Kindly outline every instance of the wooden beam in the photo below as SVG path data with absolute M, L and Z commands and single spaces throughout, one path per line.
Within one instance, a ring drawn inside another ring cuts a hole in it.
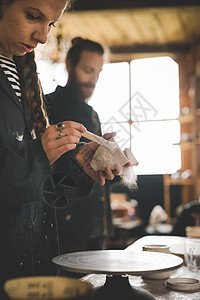
M 114 46 L 110 48 L 110 52 L 114 54 L 136 53 L 160 53 L 164 52 L 173 53 L 187 53 L 191 49 L 191 45 L 187 44 L 176 44 L 156 45 L 144 45 L 146 44 L 139 45 L 135 44 L 137 45 L 129 46 Z
M 72 9 L 76 11 L 93 10 L 117 9 L 138 8 L 160 7 L 190 6 L 197 5 L 198 5 L 198 1 L 194 0 L 181 0 L 183 1 L 177 0 L 127 0 L 78 0 L 74 0 L 72 5 Z

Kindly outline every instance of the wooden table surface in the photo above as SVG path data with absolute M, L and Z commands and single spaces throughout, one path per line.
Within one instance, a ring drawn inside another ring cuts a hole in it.
M 179 292 L 171 290 L 166 286 L 166 280 L 159 280 L 145 279 L 141 276 L 131 276 L 130 274 L 129 279 L 130 284 L 136 287 L 145 289 L 149 292 L 154 296 L 156 300 L 200 300 L 200 290 L 195 292 Z M 182 256 L 184 252 L 184 243 L 185 237 L 163 236 L 146 236 L 141 238 L 125 249 L 124 251 L 133 251 L 142 250 L 142 246 L 148 244 L 166 244 L 170 246 L 170 250 L 174 253 L 179 254 Z M 200 280 L 200 273 L 196 273 L 192 272 L 184 265 L 176 270 L 172 272 L 170 278 L 178 278 L 182 277 L 187 278 L 194 278 Z M 83 277 L 82 280 L 90 282 L 95 288 L 104 284 L 106 279 L 106 275 L 100 274 L 90 274 Z

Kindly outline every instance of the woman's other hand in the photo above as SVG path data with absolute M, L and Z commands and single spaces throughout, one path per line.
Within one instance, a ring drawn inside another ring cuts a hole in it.
M 119 164 L 116 164 L 116 166 L 115 170 L 112 170 L 108 167 L 106 167 L 104 171 L 96 171 L 91 167 L 90 163 L 96 150 L 99 146 L 97 143 L 93 142 L 89 143 L 86 143 L 81 147 L 76 155 L 76 158 L 86 174 L 89 176 L 96 182 L 100 185 L 104 185 L 105 183 L 105 179 L 112 180 L 114 179 L 115 175 L 120 175 L 121 172 L 123 167 Z M 115 133 L 107 133 L 103 135 L 104 138 L 108 140 L 116 135 Z M 127 164 L 128 168 L 129 164 Z

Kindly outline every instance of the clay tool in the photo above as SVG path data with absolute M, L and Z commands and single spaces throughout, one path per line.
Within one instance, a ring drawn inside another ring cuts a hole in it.
M 109 141 L 103 138 L 88 131 L 87 131 L 83 133 L 82 132 L 82 136 L 92 141 L 93 141 L 106 148 L 110 148 L 108 149 L 113 150 L 117 147 L 117 143 Z

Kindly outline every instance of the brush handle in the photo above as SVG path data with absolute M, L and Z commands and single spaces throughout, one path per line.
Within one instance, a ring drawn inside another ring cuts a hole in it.
M 82 136 L 90 140 L 98 143 L 98 142 L 100 138 L 100 137 L 88 131 L 87 131 L 83 133 L 82 132 Z
M 83 133 L 82 132 L 82 136 L 86 138 L 91 140 L 92 141 L 96 142 L 101 145 L 105 147 L 111 149 L 109 150 L 114 150 L 117 146 L 118 145 L 114 142 L 108 141 L 103 138 L 92 133 L 88 131 L 87 131 Z

